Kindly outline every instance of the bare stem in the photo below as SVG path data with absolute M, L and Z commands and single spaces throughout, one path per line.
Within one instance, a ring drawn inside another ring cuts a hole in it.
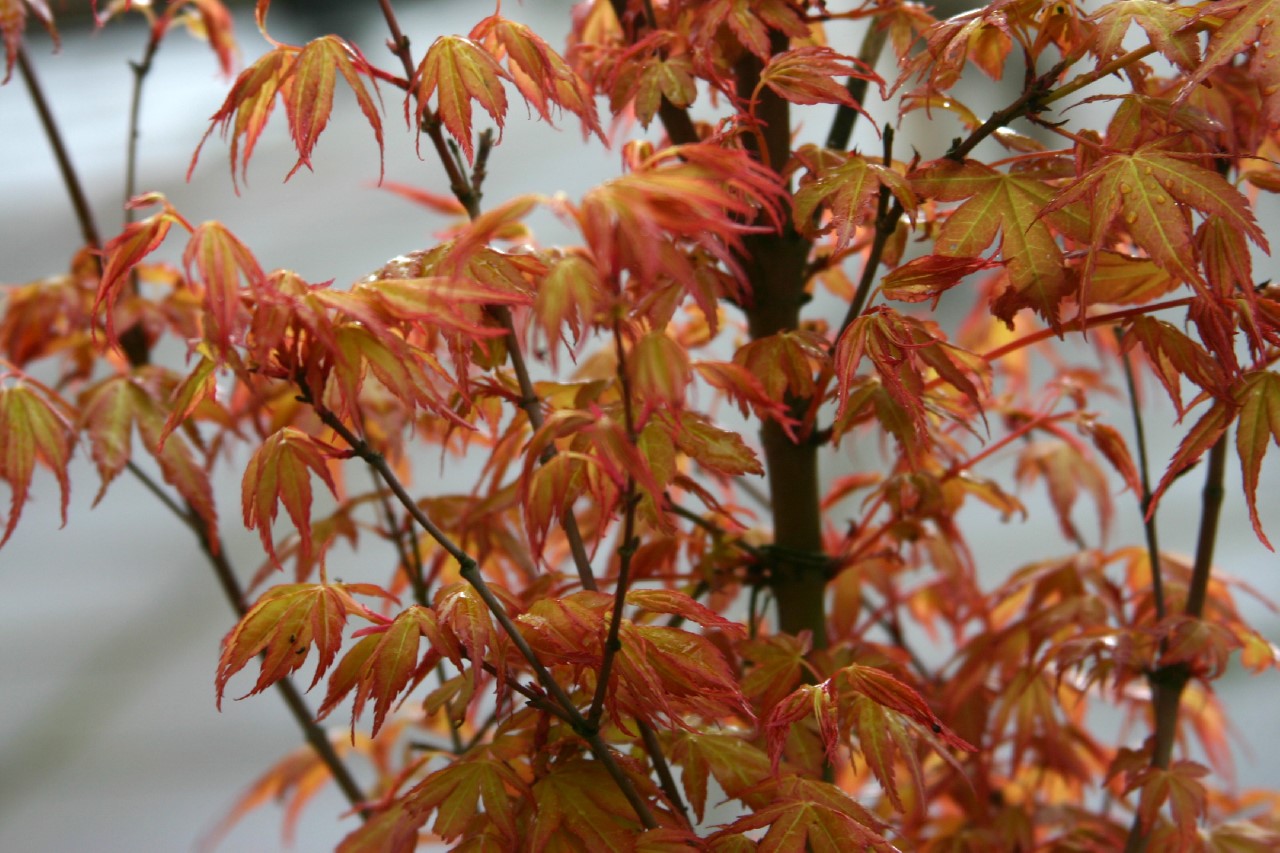
M 638 545 L 635 534 L 636 509 L 639 499 L 634 478 L 628 476 L 623 500 L 624 510 L 623 528 L 619 545 L 619 572 L 614 592 L 614 601 L 595 692 L 587 718 L 591 726 L 598 727 L 604 708 L 614 660 L 621 649 L 619 635 L 630 578 L 630 565 Z M 636 433 L 625 351 L 619 322 L 615 320 L 613 327 L 618 379 L 628 441 L 635 445 Z
M 1225 493 L 1224 486 L 1227 452 L 1227 440 L 1225 434 L 1209 449 L 1202 498 L 1202 509 L 1196 549 L 1184 610 L 1186 616 L 1197 619 L 1203 616 L 1211 574 L 1221 509 Z M 1147 675 L 1153 694 L 1153 726 L 1151 767 L 1163 769 L 1169 768 L 1177 734 L 1181 697 L 1192 675 L 1185 661 L 1160 666 Z M 1126 853 L 1140 853 L 1146 849 L 1146 837 L 1141 833 L 1140 817 L 1135 815 L 1126 844 Z
M 126 223 L 134 222 L 137 213 L 127 204 L 137 193 L 137 171 L 140 130 L 140 119 L 143 88 L 160 44 L 160 35 L 153 26 L 141 60 L 136 63 L 130 63 L 133 77 L 128 126 L 124 194 L 125 210 L 124 215 Z
M 826 141 L 825 148 L 842 151 L 847 149 L 859 114 L 858 110 L 842 103 L 838 108 Z M 868 27 L 864 34 L 858 53 L 858 59 L 870 72 L 875 70 L 887 41 L 888 28 L 879 26 L 875 19 L 868 21 Z M 846 89 L 854 102 L 860 106 L 864 103 L 869 82 L 867 78 L 850 76 L 846 82 Z
M 1078 76 L 1066 84 L 1043 95 L 1038 102 L 1042 105 L 1046 106 L 1068 96 L 1093 83 L 1119 71 L 1155 53 L 1158 48 L 1153 44 L 1147 44 L 1098 67 L 1094 71 Z
M 19 47 L 17 54 L 17 64 L 56 160 L 66 191 L 71 202 L 85 243 L 94 248 L 101 248 L 102 242 L 91 210 L 78 175 L 71 161 L 61 134 L 38 79 L 23 47 Z
M 1157 623 L 1165 618 L 1165 599 L 1156 520 L 1154 514 L 1150 511 L 1153 494 L 1150 481 L 1150 469 L 1143 418 L 1138 399 L 1132 362 L 1127 353 L 1122 353 L 1122 362 L 1133 421 L 1141 488 L 1140 504 L 1151 574 L 1155 616 Z M 1121 334 L 1116 332 L 1117 343 L 1121 343 Z

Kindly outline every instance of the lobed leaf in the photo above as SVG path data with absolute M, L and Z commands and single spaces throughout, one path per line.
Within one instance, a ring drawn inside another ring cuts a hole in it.
M 327 463 L 337 455 L 333 449 L 293 427 L 284 427 L 267 438 L 249 460 L 242 479 L 242 511 L 245 526 L 249 529 L 258 529 L 264 548 L 276 560 L 272 531 L 272 526 L 282 502 L 300 537 L 300 551 L 304 558 L 312 553 L 310 518 L 312 499 L 310 473 L 315 473 L 336 498 L 336 488 Z
M 215 682 L 219 709 L 228 680 L 258 655 L 263 655 L 257 682 L 246 696 L 259 693 L 301 667 L 311 646 L 315 646 L 318 656 L 316 671 L 311 686 L 315 685 L 329 668 L 342 644 L 342 633 L 348 613 L 353 613 L 377 620 L 376 615 L 352 599 L 350 592 L 386 595 L 375 587 L 362 584 L 351 585 L 319 583 L 279 585 L 263 594 L 224 639 Z
M 437 101 L 437 114 L 450 134 L 461 146 L 469 162 L 474 159 L 474 141 L 472 137 L 472 100 L 487 112 L 501 131 L 507 107 L 507 100 L 502 81 L 511 77 L 490 54 L 473 40 L 460 36 L 442 36 L 431 45 L 417 69 L 411 88 L 417 100 L 417 121 L 419 126 L 431 118 L 429 100 L 435 94 Z

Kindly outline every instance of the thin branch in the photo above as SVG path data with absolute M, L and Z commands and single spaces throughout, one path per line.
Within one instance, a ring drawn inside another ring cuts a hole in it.
M 84 242 L 94 248 L 101 249 L 102 243 L 93 215 L 77 173 L 71 161 L 55 119 L 44 95 L 42 87 L 28 58 L 24 47 L 19 47 L 17 54 L 17 64 L 56 160 L 65 187 L 75 212 Z
M 856 290 L 834 340 L 838 341 L 841 333 L 862 313 L 876 278 L 881 259 L 889 238 L 893 235 L 904 209 L 900 201 L 893 196 L 887 186 L 882 185 L 879 191 L 874 237 Z M 894 134 L 891 125 L 884 129 L 884 151 L 883 158 L 886 168 L 891 166 Z
M 1155 516 L 1150 510 L 1153 496 L 1150 479 L 1150 469 L 1143 418 L 1138 399 L 1132 360 L 1127 352 L 1122 352 L 1121 357 L 1134 427 L 1141 489 L 1140 504 L 1152 581 L 1152 590 L 1156 621 L 1162 621 L 1165 616 L 1165 600 L 1157 527 Z M 1123 350 L 1121 333 L 1117 329 L 1115 338 Z
M 1227 452 L 1227 439 L 1224 434 L 1209 451 L 1202 497 L 1202 509 L 1194 561 L 1183 613 L 1189 617 L 1199 620 L 1203 615 L 1211 573 L 1221 509 L 1225 492 L 1224 486 Z M 1151 767 L 1163 769 L 1169 768 L 1177 735 L 1181 698 L 1191 675 L 1190 669 L 1184 661 L 1158 667 L 1147 675 L 1152 688 L 1153 724 Z M 1126 853 L 1140 853 L 1147 848 L 1146 836 L 1142 833 L 1140 816 L 1135 814 L 1125 848 Z
M 677 808 L 687 824 L 689 823 L 688 809 L 681 796 L 680 789 L 675 780 L 665 756 L 662 746 L 653 727 L 643 720 L 636 717 L 635 722 L 659 780 L 659 785 L 671 804 Z
M 635 533 L 636 510 L 639 499 L 634 478 L 628 476 L 623 499 L 624 511 L 623 529 L 618 549 L 619 559 L 619 572 L 614 591 L 614 601 L 595 692 L 587 718 L 589 724 L 598 727 L 602 714 L 611 676 L 612 665 L 621 646 L 619 635 L 630 578 L 630 566 L 638 545 Z M 628 441 L 634 446 L 636 441 L 636 432 L 625 350 L 623 345 L 620 321 L 614 320 L 613 331 L 617 373 Z
M 1046 99 L 1051 90 L 1051 85 L 1068 63 L 1064 60 L 1042 75 L 1029 81 L 1021 95 L 1005 108 L 994 113 L 979 127 L 972 132 L 963 140 L 954 145 L 944 156 L 957 162 L 963 163 L 967 155 L 983 140 L 1015 119 L 1030 112 L 1039 112 L 1048 103 Z
M 131 62 L 130 67 L 133 73 L 133 78 L 127 134 L 125 179 L 124 183 L 125 223 L 131 223 L 136 219 L 136 213 L 127 203 L 137 194 L 137 174 L 141 105 L 144 83 L 150 71 L 161 41 L 161 33 L 153 26 L 141 60 L 136 63 Z
M 1040 105 L 1046 106 L 1070 95 L 1079 90 L 1146 58 L 1157 51 L 1157 47 L 1152 43 L 1124 54 L 1090 72 L 1079 76 L 1068 83 L 1044 95 L 1039 101 Z
M 842 103 L 838 108 L 827 138 L 825 148 L 842 151 L 847 149 L 859 114 L 858 110 Z M 857 58 L 864 67 L 873 72 L 887 43 L 888 29 L 878 25 L 877 21 L 871 20 L 861 42 Z M 863 77 L 850 76 L 846 82 L 846 89 L 854 102 L 860 106 L 863 104 L 870 81 Z

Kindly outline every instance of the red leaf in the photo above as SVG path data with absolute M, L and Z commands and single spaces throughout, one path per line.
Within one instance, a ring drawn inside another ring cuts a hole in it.
M 884 276 L 881 283 L 881 291 L 886 298 L 906 302 L 919 302 L 931 299 L 935 309 L 942 293 L 954 286 L 972 273 L 997 265 L 992 261 L 982 258 L 952 257 L 937 255 L 926 255 L 901 266 Z
M 189 279 L 204 284 L 204 303 L 210 323 L 205 335 L 222 355 L 238 341 L 249 313 L 241 303 L 241 279 L 252 289 L 261 288 L 266 278 L 250 250 L 219 222 L 211 221 L 202 224 L 193 232 L 184 251 L 183 262 Z
M 354 687 L 356 691 L 352 712 L 352 727 L 368 700 L 371 696 L 375 701 L 372 734 L 377 734 L 393 704 L 410 683 L 416 683 L 444 657 L 460 664 L 459 646 L 439 625 L 435 613 L 430 609 L 415 605 L 400 613 L 390 624 L 374 626 L 340 661 L 330 677 L 326 696 L 317 713 L 318 718 L 324 718 Z M 428 641 L 427 653 L 419 657 L 420 639 Z
M 1270 371 L 1258 371 L 1247 375 L 1235 393 L 1235 403 L 1240 407 L 1237 426 L 1236 445 L 1241 467 L 1246 499 L 1253 528 L 1260 541 L 1269 548 L 1273 549 L 1262 528 L 1257 508 L 1257 490 L 1261 463 L 1270 443 L 1280 444 L 1280 375 Z
M 747 631 L 741 623 L 724 617 L 685 594 L 675 590 L 665 589 L 633 589 L 626 592 L 626 604 L 653 612 L 676 615 L 707 628 L 716 628 L 733 638 L 744 639 Z
M 945 727 L 921 695 L 908 685 L 879 669 L 855 663 L 840 670 L 839 677 L 853 690 L 864 695 L 878 704 L 902 714 L 923 726 L 951 747 L 968 752 L 977 752 L 976 748 Z
M 767 86 L 782 98 L 797 104 L 838 104 L 853 108 L 866 115 L 860 104 L 853 100 L 844 83 L 836 79 L 854 78 L 882 83 L 879 77 L 856 60 L 825 46 L 806 46 L 795 48 L 773 55 L 760 74 L 759 86 Z
M 1208 411 L 1191 428 L 1178 447 L 1152 497 L 1147 515 L 1153 514 L 1162 495 L 1177 477 L 1200 459 L 1225 432 L 1236 415 L 1235 407 L 1222 401 L 1215 401 Z

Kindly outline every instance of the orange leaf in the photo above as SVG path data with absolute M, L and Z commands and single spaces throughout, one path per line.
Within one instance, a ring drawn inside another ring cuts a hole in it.
M 935 715 L 921 695 L 908 685 L 876 667 L 853 664 L 840 670 L 839 677 L 853 690 L 864 695 L 878 704 L 902 714 L 923 726 L 953 748 L 975 753 L 976 748 L 942 725 L 941 720 Z
M 430 774 L 403 798 L 413 812 L 423 814 L 438 813 L 431 830 L 447 842 L 458 838 L 479 815 L 498 829 L 514 848 L 520 836 L 516 822 L 518 801 L 533 795 L 527 784 L 502 760 L 485 757 L 466 757 Z
M 996 265 L 992 261 L 979 258 L 926 255 L 901 266 L 884 276 L 881 283 L 881 291 L 886 298 L 906 302 L 919 302 L 931 299 L 935 309 L 942 293 L 959 283 L 963 279 L 978 271 Z
M 333 585 L 322 583 L 281 585 L 267 590 L 225 638 L 215 683 L 219 709 L 228 680 L 258 654 L 263 654 L 258 681 L 246 696 L 257 694 L 301 667 L 311 646 L 316 646 L 318 661 L 311 687 L 315 685 L 332 663 L 342 643 L 342 632 L 348 613 L 353 611 L 371 617 L 371 612 L 354 602 L 347 590 L 362 591 L 368 585 Z
M 1072 285 L 1054 231 L 1058 231 L 1080 241 L 1089 238 L 1089 219 L 1075 200 L 1061 197 L 1052 210 L 1047 208 L 1056 191 L 1036 172 L 1000 172 L 972 160 L 962 165 L 943 159 L 912 174 L 911 183 L 918 193 L 944 201 L 967 200 L 947 216 L 935 243 L 936 254 L 964 258 L 978 257 L 1000 234 L 1000 252 L 1010 283 L 992 307 L 997 316 L 1008 324 L 1019 309 L 1029 307 L 1053 325 L 1058 321 L 1059 306 Z
M 144 219 L 128 224 L 120 234 L 110 240 L 103 248 L 104 263 L 94 307 L 96 312 L 105 305 L 108 340 L 115 342 L 114 306 L 121 292 L 127 289 L 131 275 L 141 260 L 160 246 L 173 223 L 179 220 L 167 209 Z
M 733 620 L 727 619 L 685 594 L 675 590 L 657 588 L 659 589 L 633 589 L 626 592 L 626 604 L 653 612 L 676 615 L 707 628 L 714 627 L 735 638 L 744 638 L 746 633 L 745 626 Z
M 1225 432 L 1236 415 L 1235 407 L 1216 400 L 1210 408 L 1190 429 L 1179 445 L 1162 478 L 1153 493 L 1148 510 L 1149 517 L 1154 512 L 1163 494 L 1177 477 L 1200 459 Z
M 1096 252 L 1108 244 L 1108 233 L 1114 223 L 1122 220 L 1124 228 L 1157 265 L 1193 285 L 1203 280 L 1196 264 L 1188 210 L 1221 216 L 1231 227 L 1245 234 L 1265 251 L 1268 243 L 1244 197 L 1221 176 L 1178 155 L 1164 139 L 1132 150 L 1107 156 L 1042 209 L 1045 216 L 1062 210 L 1073 203 L 1090 202 L 1092 209 L 1089 241 L 1094 249 L 1081 276 L 1083 288 L 1090 278 Z
M 258 530 L 265 549 L 275 558 L 271 527 L 282 501 L 299 534 L 301 555 L 309 556 L 314 543 L 311 539 L 310 516 L 312 497 L 309 470 L 321 479 L 336 498 L 336 487 L 326 463 L 337 455 L 333 449 L 293 427 L 284 427 L 266 439 L 247 464 L 242 480 L 242 508 L 245 527 Z
M 754 451 L 748 447 L 740 434 L 713 426 L 703 415 L 689 411 L 667 412 L 662 413 L 661 418 L 667 423 L 671 436 L 679 450 L 704 467 L 718 473 L 731 476 L 745 474 L 764 475 L 764 469 Z
M 597 118 L 594 96 L 589 84 L 576 74 L 569 64 L 540 37 L 527 26 L 501 17 L 495 14 L 479 22 L 470 33 L 471 38 L 481 42 L 499 61 L 505 54 L 512 79 L 525 99 L 545 121 L 550 122 L 548 101 L 577 115 L 581 121 L 584 137 L 593 132 L 604 141 L 604 135 Z
M 844 158 L 830 150 L 807 146 L 796 156 L 806 162 L 810 173 L 794 196 L 793 217 L 800 231 L 808 235 L 817 233 L 815 218 L 819 205 L 829 208 L 836 233 L 836 249 L 842 249 L 850 245 L 858 227 L 874 223 L 878 210 L 877 203 L 883 191 L 891 192 L 907 213 L 914 217 L 917 205 L 915 196 L 907 180 L 893 170 L 871 162 L 861 155 L 851 154 Z
M 430 118 L 428 101 L 434 93 L 437 97 L 439 117 L 448 131 L 461 146 L 469 162 L 475 157 L 471 125 L 472 110 L 471 101 L 476 101 L 492 118 L 501 131 L 508 102 L 501 80 L 510 78 L 493 57 L 474 41 L 460 36 L 439 37 L 431 46 L 419 65 L 412 85 L 418 102 L 417 117 L 418 125 Z
M 198 849 L 210 852 L 239 820 L 251 811 L 270 802 L 287 802 L 284 815 L 283 838 L 286 845 L 292 845 L 298 819 L 302 809 L 333 776 L 329 768 L 311 744 L 305 744 L 281 758 L 249 786 L 216 827 L 203 837 Z M 332 746 L 341 758 L 348 747 L 340 739 L 332 739 Z
M 457 644 L 439 625 L 435 613 L 431 609 L 415 605 L 398 614 L 390 624 L 374 626 L 356 633 L 366 635 L 345 654 L 332 673 L 325 698 L 317 713 L 323 719 L 354 687 L 356 691 L 352 713 L 353 727 L 369 697 L 375 700 L 372 734 L 376 735 L 392 705 L 409 684 L 415 684 L 445 656 L 456 663 L 461 662 Z M 423 637 L 429 642 L 427 652 L 419 658 L 420 641 Z
M 489 661 L 497 671 L 500 681 L 505 675 L 504 635 L 495 629 L 492 615 L 484 601 L 472 586 L 464 582 L 457 582 L 441 588 L 436 594 L 434 604 L 440 623 L 450 631 L 464 650 L 471 663 L 474 685 L 479 687 L 487 652 L 492 651 Z M 461 660 L 455 660 L 455 665 L 461 665 Z
M 627 357 L 627 365 L 631 374 L 631 390 L 643 406 L 681 408 L 684 404 L 686 390 L 691 378 L 688 355 L 683 346 L 663 331 L 651 331 L 636 342 Z
M 230 75 L 238 52 L 234 36 L 232 15 L 220 0 L 182 0 L 167 4 L 161 20 L 182 22 L 193 35 L 208 42 L 216 56 L 223 74 Z
M 375 103 L 360 78 L 361 74 L 373 77 L 367 61 L 355 46 L 333 34 L 310 41 L 294 58 L 285 87 L 286 109 L 291 135 L 299 155 L 298 161 L 286 177 L 287 181 L 302 165 L 311 170 L 311 154 L 317 140 L 327 124 L 332 108 L 337 73 L 341 73 L 355 95 L 357 102 L 373 130 L 382 156 L 383 139 L 379 105 Z
M 629 853 L 634 850 L 634 837 L 642 830 L 633 808 L 599 762 L 580 759 L 572 759 L 558 764 L 532 786 L 536 805 L 531 836 L 526 839 L 532 851 L 579 849 L 604 853 Z
M 233 184 L 236 180 L 236 164 L 239 155 L 241 179 L 247 177 L 248 162 L 275 105 L 276 95 L 282 92 L 287 78 L 292 69 L 293 57 L 298 48 L 280 45 L 262 56 L 250 66 L 240 73 L 223 103 L 210 119 L 210 126 L 192 156 L 187 175 L 189 180 L 194 170 L 203 146 L 215 128 L 220 127 L 224 140 L 230 131 L 230 164 Z M 243 139 L 243 152 L 240 146 Z
M 1266 120 L 1272 123 L 1280 121 L 1280 65 L 1270 45 L 1277 36 L 1276 20 L 1280 15 L 1280 5 L 1274 0 L 1231 0 L 1200 10 L 1196 18 L 1202 20 L 1206 17 L 1224 21 L 1211 35 L 1204 56 L 1195 72 L 1186 80 L 1178 100 L 1184 100 L 1222 66 L 1230 64 L 1239 53 L 1248 52 L 1250 59 L 1245 72 L 1251 80 L 1256 81 L 1262 95 Z
M 31 482 L 37 461 L 54 472 L 60 485 L 62 522 L 65 526 L 70 490 L 67 468 L 73 449 L 68 421 L 47 398 L 23 384 L 17 384 L 0 389 L 0 479 L 7 481 L 11 492 L 9 516 L 0 546 L 6 543 L 15 529 L 28 496 Z

